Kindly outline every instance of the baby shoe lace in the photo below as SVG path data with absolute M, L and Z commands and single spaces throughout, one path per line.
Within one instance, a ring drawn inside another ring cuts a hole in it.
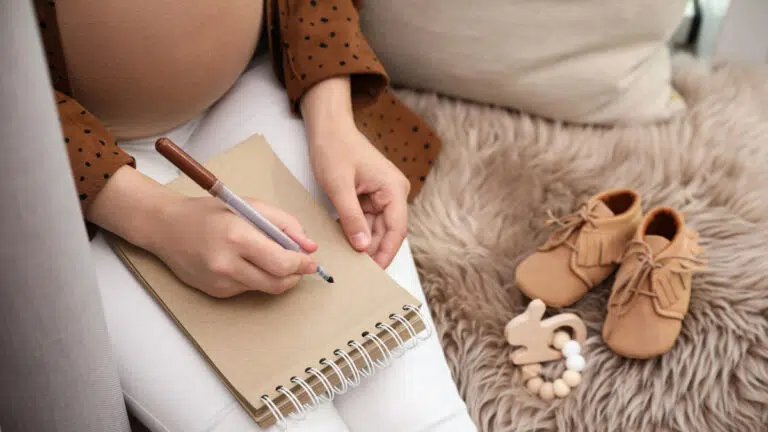
M 595 222 L 600 216 L 596 213 L 585 204 L 583 204 L 578 211 L 560 218 L 556 217 L 551 210 L 546 211 L 550 219 L 545 224 L 550 225 L 556 224 L 558 227 L 550 236 L 545 244 L 538 249 L 541 250 L 549 250 L 564 245 L 577 253 L 577 247 L 569 239 L 571 235 L 579 230 L 586 225 L 596 228 L 597 226 Z
M 614 299 L 611 303 L 611 307 L 616 308 L 617 315 L 621 316 L 628 312 L 630 306 L 639 295 L 643 295 L 658 299 L 665 299 L 661 307 L 667 307 L 676 301 L 678 294 L 675 290 L 686 289 L 680 282 L 676 287 L 669 283 L 664 283 L 670 278 L 701 269 L 705 264 L 704 260 L 693 256 L 680 254 L 654 258 L 652 249 L 648 243 L 633 239 L 628 245 L 622 260 L 634 259 L 638 262 L 632 273 L 617 281 L 614 290 Z M 649 281 L 650 290 L 641 290 L 642 283 L 645 279 Z M 692 252 L 701 251 L 696 245 Z

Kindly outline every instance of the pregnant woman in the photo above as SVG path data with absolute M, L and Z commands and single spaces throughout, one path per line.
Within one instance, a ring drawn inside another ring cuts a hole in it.
M 256 133 L 262 133 L 295 176 L 339 218 L 352 248 L 367 253 L 396 280 L 418 298 L 425 300 L 406 238 L 408 201 L 417 194 L 441 145 L 431 129 L 391 93 L 386 72 L 360 32 L 357 2 L 342 0 L 116 1 L 34 1 L 77 195 L 92 241 L 92 255 L 125 396 L 131 411 L 153 430 L 190 431 L 259 430 L 183 335 L 97 234 L 104 228 L 156 254 L 188 285 L 217 297 L 228 297 L 253 289 L 277 295 L 292 288 L 302 273 L 312 272 L 307 257 L 277 248 L 244 222 L 221 208 L 215 198 L 187 199 L 162 186 L 179 173 L 153 149 L 158 136 L 167 136 L 197 159 L 204 159 Z M 437 338 L 431 339 L 364 384 L 311 413 L 291 430 L 324 431 L 475 431 L 453 382 Z M 311 244 L 294 217 L 260 203 L 260 209 L 310 249 Z

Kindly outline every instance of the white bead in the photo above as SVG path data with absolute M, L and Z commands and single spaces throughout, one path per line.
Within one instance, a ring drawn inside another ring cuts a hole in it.
M 572 356 L 581 354 L 581 348 L 578 342 L 574 340 L 569 340 L 571 341 L 566 342 L 562 349 L 563 354 L 566 358 Z
M 578 354 L 566 358 L 566 365 L 567 369 L 578 372 L 581 372 L 585 367 L 585 360 L 583 356 Z
M 567 342 L 570 341 L 570 335 L 566 332 L 561 330 L 554 333 L 552 344 L 554 348 L 559 350 L 562 349 Z
M 566 396 L 570 393 L 570 388 L 567 384 L 563 379 L 558 379 L 553 382 L 553 388 L 555 396 L 562 398 Z
M 563 372 L 562 377 L 563 381 L 570 387 L 575 387 L 579 385 L 581 381 L 581 375 L 579 372 L 572 370 L 567 370 Z

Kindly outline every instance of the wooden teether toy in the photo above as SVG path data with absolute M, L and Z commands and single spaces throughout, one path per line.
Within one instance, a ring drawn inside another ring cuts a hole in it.
M 574 314 L 564 313 L 542 320 L 546 307 L 540 299 L 534 299 L 528 306 L 526 311 L 512 319 L 505 327 L 505 338 L 512 346 L 521 346 L 510 355 L 510 360 L 521 367 L 522 380 L 528 390 L 546 401 L 567 396 L 572 388 L 580 384 L 582 371 L 586 363 L 580 349 L 586 338 L 586 328 L 582 320 Z M 556 360 L 566 358 L 566 368 L 561 377 L 551 382 L 545 380 L 541 375 L 541 362 Z M 565 328 L 570 328 L 574 339 L 564 330 Z
M 554 348 L 550 345 L 558 329 L 570 328 L 573 334 L 573 339 L 582 345 L 586 338 L 586 328 L 583 322 L 576 314 L 564 313 L 542 320 L 547 306 L 539 299 L 535 299 L 530 302 L 525 312 L 515 317 L 506 325 L 504 333 L 507 341 L 510 345 L 521 346 L 510 355 L 510 360 L 517 365 L 522 365 L 557 360 L 563 358 L 562 346 L 557 346 L 566 342 L 565 337 L 571 338 L 565 331 L 561 333 Z

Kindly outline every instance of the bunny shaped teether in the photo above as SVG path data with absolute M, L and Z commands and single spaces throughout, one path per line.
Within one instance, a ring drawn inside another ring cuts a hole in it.
M 586 338 L 586 328 L 583 322 L 577 315 L 569 313 L 559 314 L 546 319 L 542 320 L 547 306 L 539 299 L 534 299 L 529 304 L 525 312 L 513 318 L 505 327 L 504 333 L 507 341 L 510 345 L 520 347 L 510 354 L 510 360 L 517 365 L 522 365 L 552 361 L 564 358 L 563 351 L 554 348 L 550 345 L 553 340 L 554 333 L 558 330 L 570 328 L 573 335 L 572 339 L 583 345 Z
M 582 380 L 581 373 L 586 363 L 581 351 L 586 337 L 586 327 L 581 319 L 574 314 L 564 313 L 542 320 L 547 306 L 539 299 L 533 299 L 523 313 L 513 318 L 505 327 L 505 338 L 510 345 L 519 346 L 510 355 L 510 360 L 517 365 L 521 365 L 521 378 L 528 391 L 539 396 L 542 400 L 549 401 L 567 396 Z M 542 362 L 557 360 L 566 357 L 566 369 L 558 379 L 551 381 L 542 376 Z M 564 329 L 570 329 L 573 337 L 568 333 Z

